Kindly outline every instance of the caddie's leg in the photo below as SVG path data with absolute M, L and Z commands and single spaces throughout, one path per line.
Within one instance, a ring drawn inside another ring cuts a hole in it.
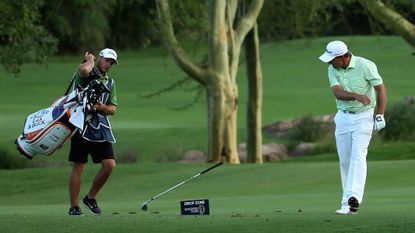
M 105 159 L 101 161 L 101 169 L 100 169 L 95 177 L 91 187 L 87 195 L 89 199 L 95 199 L 96 196 L 100 189 L 101 189 L 108 179 L 112 171 L 115 167 L 116 164 L 114 159 Z
M 69 184 L 69 189 L 70 201 L 71 207 L 78 206 L 79 206 L 79 196 L 81 184 L 81 177 L 83 172 L 84 166 L 84 164 L 80 163 L 73 163 L 73 166 L 72 171 L 70 175 Z

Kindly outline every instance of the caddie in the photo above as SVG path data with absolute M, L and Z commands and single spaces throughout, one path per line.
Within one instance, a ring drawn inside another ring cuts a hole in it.
M 79 215 L 83 214 L 79 206 L 79 196 L 81 184 L 81 176 L 83 172 L 85 163 L 88 163 L 88 155 L 91 155 L 93 162 L 101 164 L 101 168 L 96 175 L 88 192 L 82 200 L 82 204 L 94 215 L 100 215 L 101 211 L 96 200 L 96 196 L 106 182 L 115 166 L 115 159 L 112 145 L 115 141 L 112 131 L 108 116 L 115 114 L 117 103 L 116 88 L 114 80 L 107 75 L 112 66 L 118 63 L 117 54 L 113 49 L 105 48 L 99 52 L 97 60 L 93 54 L 86 52 L 84 56 L 84 61 L 79 66 L 73 77 L 73 89 L 79 85 L 84 87 L 94 79 L 106 85 L 110 93 L 105 94 L 91 109 L 93 113 L 87 116 L 87 121 L 83 131 L 73 136 L 68 160 L 72 162 L 73 166 L 69 181 L 69 188 L 70 204 L 69 215 Z
M 375 63 L 363 57 L 356 56 L 349 51 L 347 45 L 342 41 L 336 40 L 328 43 L 324 53 L 318 58 L 322 61 L 329 64 L 328 69 L 328 78 L 330 87 L 336 99 L 337 112 L 334 119 L 336 144 L 340 167 L 341 182 L 343 191 L 340 209 L 334 212 L 341 215 L 350 214 L 356 214 L 363 200 L 364 191 L 367 173 L 367 164 L 366 159 L 373 130 L 379 131 L 386 126 L 384 115 L 387 99 L 386 89 Z

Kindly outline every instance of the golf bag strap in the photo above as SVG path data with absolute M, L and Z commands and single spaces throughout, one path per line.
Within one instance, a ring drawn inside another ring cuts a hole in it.
M 92 71 L 91 69 L 91 72 L 87 78 L 91 79 L 88 81 L 93 81 L 91 80 L 96 79 L 100 77 L 101 76 L 100 73 L 96 67 L 93 67 Z M 74 75 L 65 93 L 63 94 L 66 95 L 70 92 L 70 91 L 75 79 L 75 75 Z M 87 60 L 83 60 L 82 63 L 85 63 L 86 61 Z
M 74 78 L 73 77 L 68 87 L 67 88 L 67 89 L 64 94 L 65 95 L 67 95 L 69 93 L 74 82 Z

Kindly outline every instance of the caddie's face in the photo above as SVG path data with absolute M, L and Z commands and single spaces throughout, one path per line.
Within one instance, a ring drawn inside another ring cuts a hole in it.
M 115 63 L 115 61 L 114 59 L 108 58 L 100 57 L 98 64 L 98 66 L 97 66 L 101 73 L 107 73 L 112 67 Z

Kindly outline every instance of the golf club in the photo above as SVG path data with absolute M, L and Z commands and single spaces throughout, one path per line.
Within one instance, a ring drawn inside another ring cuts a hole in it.
M 143 203 L 141 208 L 143 211 L 147 211 L 147 207 L 150 202 L 168 192 L 186 183 L 191 180 L 196 178 L 201 175 L 223 164 L 223 162 L 220 162 L 216 164 L 189 178 L 174 186 L 157 195 L 153 197 L 152 197 Z

